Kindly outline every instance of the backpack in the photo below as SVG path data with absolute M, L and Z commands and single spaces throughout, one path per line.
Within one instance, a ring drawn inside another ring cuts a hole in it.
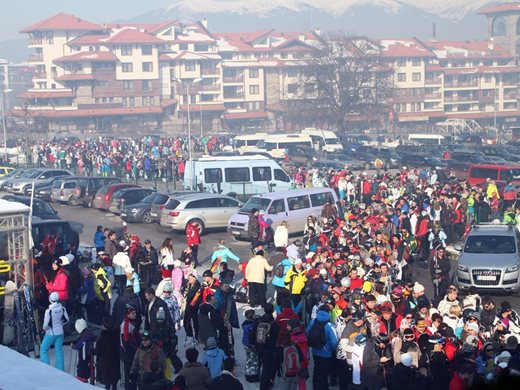
M 274 271 L 274 274 L 275 276 L 280 278 L 284 276 L 284 272 L 285 268 L 280 262 L 276 267 Z
M 317 349 L 322 349 L 326 345 L 326 341 L 325 326 L 326 322 L 322 322 L 317 320 L 315 320 L 313 325 L 310 330 L 308 336 L 308 344 L 310 348 Z
M 265 345 L 269 336 L 271 325 L 270 323 L 261 323 L 257 325 L 256 334 L 256 344 L 259 345 Z
M 283 348 L 283 357 L 282 372 L 285 377 L 294 377 L 298 376 L 301 370 L 301 365 L 300 358 L 296 345 L 290 345 Z

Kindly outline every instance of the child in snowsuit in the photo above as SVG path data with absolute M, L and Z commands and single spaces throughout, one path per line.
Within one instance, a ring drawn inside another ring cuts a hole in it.
M 255 382 L 259 381 L 259 363 L 258 354 L 255 348 L 255 331 L 257 324 L 257 320 L 255 315 L 255 311 L 250 309 L 251 310 L 246 310 L 244 314 L 246 319 L 241 325 L 243 332 L 242 344 L 243 344 L 246 352 L 245 373 L 246 380 L 249 382 Z
M 75 328 L 79 335 L 79 338 L 71 348 L 78 351 L 77 373 L 76 377 L 82 382 L 87 383 L 90 377 L 93 382 L 94 374 L 94 369 L 93 354 L 92 354 L 95 342 L 95 335 L 88 329 L 86 321 L 83 319 L 78 319 L 75 323 Z
M 222 370 L 224 360 L 228 358 L 222 349 L 218 348 L 216 340 L 214 337 L 208 337 L 206 344 L 206 349 L 204 352 L 202 359 L 202 364 L 209 368 L 212 380 L 213 379 L 220 375 Z

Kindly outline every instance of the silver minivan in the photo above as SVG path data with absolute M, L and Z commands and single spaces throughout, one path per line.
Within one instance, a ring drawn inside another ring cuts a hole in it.
M 201 235 L 206 229 L 219 228 L 226 228 L 229 218 L 242 207 L 242 203 L 231 197 L 224 195 L 205 193 L 191 193 L 193 194 L 175 196 L 175 198 L 171 197 L 162 209 L 160 221 L 160 226 L 169 227 L 177 231 L 184 231 L 186 227 L 189 223 L 195 222 Z
M 50 200 L 53 202 L 69 203 L 71 198 L 75 194 L 75 189 L 80 178 L 76 177 L 72 177 L 70 178 L 66 178 L 58 179 L 53 182 L 51 190 Z
M 227 231 L 237 238 L 248 238 L 248 226 L 249 216 L 252 210 L 256 209 L 263 212 L 263 218 L 269 224 L 273 230 L 283 221 L 287 221 L 289 234 L 299 233 L 303 231 L 308 215 L 320 216 L 323 206 L 329 201 L 337 205 L 338 199 L 334 189 L 328 188 L 309 188 L 307 189 L 293 190 L 289 191 L 268 193 L 252 196 L 241 209 L 236 212 L 229 220 Z

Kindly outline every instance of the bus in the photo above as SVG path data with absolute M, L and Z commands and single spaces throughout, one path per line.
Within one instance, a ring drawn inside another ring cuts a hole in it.
M 445 136 L 441 135 L 433 134 L 409 134 L 408 139 L 408 141 L 418 143 L 424 145 L 438 145 L 445 144 L 446 140 Z

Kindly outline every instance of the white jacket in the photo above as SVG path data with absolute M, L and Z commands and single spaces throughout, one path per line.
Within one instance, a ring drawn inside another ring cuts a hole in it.
M 54 302 L 56 303 L 51 303 L 45 312 L 44 318 L 43 329 L 46 333 L 46 335 L 60 335 L 64 334 L 63 325 L 67 323 L 69 319 L 66 309 L 58 302 Z
M 124 252 L 118 252 L 113 258 L 112 264 L 114 269 L 114 275 L 123 275 L 125 274 L 124 270 L 128 267 L 131 267 L 131 264 L 129 256 Z
M 278 247 L 283 248 L 288 246 L 288 230 L 285 226 L 281 225 L 279 225 L 276 229 L 274 235 L 274 243 L 275 247 Z

